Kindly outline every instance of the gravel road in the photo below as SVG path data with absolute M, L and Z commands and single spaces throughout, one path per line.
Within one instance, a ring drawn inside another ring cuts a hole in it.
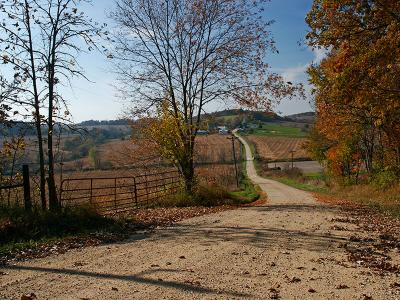
M 342 243 L 348 243 L 356 228 L 346 223 L 346 230 L 332 230 L 332 219 L 341 217 L 341 212 L 335 207 L 317 203 L 310 194 L 300 191 L 277 182 L 261 178 L 256 174 L 252 160 L 249 154 L 247 169 L 250 178 L 268 194 L 268 203 L 264 206 L 244 208 L 195 218 L 181 222 L 174 227 L 158 229 L 153 232 L 142 232 L 121 243 L 71 251 L 65 254 L 9 265 L 0 269 L 0 299 L 21 299 L 21 295 L 33 293 L 40 299 L 254 299 L 400 299 L 399 291 L 390 287 L 399 278 L 391 273 L 381 276 L 360 265 L 348 261 Z M 247 154 L 250 148 L 245 144 Z

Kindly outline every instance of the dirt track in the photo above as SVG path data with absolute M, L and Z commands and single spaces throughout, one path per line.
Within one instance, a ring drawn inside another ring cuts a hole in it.
M 380 277 L 361 265 L 347 261 L 346 254 L 341 245 L 346 242 L 355 229 L 351 224 L 346 224 L 346 230 L 334 231 L 332 219 L 341 216 L 337 208 L 317 203 L 310 194 L 286 186 L 257 176 L 249 155 L 248 175 L 268 193 L 269 200 L 266 206 L 246 208 L 186 220 L 174 227 L 157 230 L 153 233 L 140 233 L 123 243 L 72 251 L 65 254 L 12 265 L 2 269 L 0 273 L 0 291 L 1 299 L 20 299 L 22 294 L 35 293 L 39 299 L 194 299 L 231 299 L 246 298 L 267 299 L 271 298 L 292 299 L 400 299 L 399 289 L 394 289 L 389 286 L 400 279 L 392 273 Z

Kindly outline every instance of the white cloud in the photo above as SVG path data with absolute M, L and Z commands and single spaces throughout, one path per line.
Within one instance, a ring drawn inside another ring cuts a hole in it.
M 306 72 L 309 66 L 313 63 L 320 63 L 326 56 L 329 50 L 321 48 L 322 49 L 314 48 L 316 49 L 308 48 L 309 51 L 313 54 L 313 58 L 310 62 L 305 64 L 292 67 L 284 68 L 275 68 L 271 70 L 279 74 L 283 77 L 285 81 L 289 81 L 295 83 L 302 83 L 304 87 L 305 91 L 306 98 L 302 99 L 294 100 L 284 99 L 276 108 L 280 113 L 286 115 L 303 112 L 310 111 L 313 109 L 309 102 L 312 102 L 311 87 L 310 83 L 308 81 L 308 77 Z
M 314 59 L 313 62 L 316 63 L 320 63 L 327 55 L 329 51 L 328 49 L 322 48 L 313 48 L 315 49 L 310 49 L 314 55 Z
M 281 74 L 286 81 L 292 81 L 294 82 L 299 81 L 303 82 L 306 78 L 306 72 L 311 63 L 320 63 L 326 56 L 328 52 L 328 50 L 323 48 L 319 49 L 318 48 L 312 49 L 313 48 L 308 48 L 310 52 L 312 52 L 314 57 L 313 58 L 311 62 L 306 64 L 293 67 L 283 68 L 276 68 L 272 70 L 277 73 Z
M 300 80 L 301 81 L 304 79 L 305 73 L 309 65 L 310 64 L 308 64 L 300 66 L 287 68 L 281 70 L 281 72 L 279 72 L 286 81 L 288 81 L 295 82 Z

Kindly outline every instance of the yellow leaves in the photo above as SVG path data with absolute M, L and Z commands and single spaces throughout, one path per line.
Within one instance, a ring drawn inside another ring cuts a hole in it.
M 19 137 L 20 138 L 13 138 L 9 140 L 4 141 L 3 143 L 3 147 L 1 150 L 1 154 L 5 156 L 11 156 L 16 152 L 25 150 L 26 146 L 25 140 L 23 138 Z
M 165 100 L 158 109 L 156 118 L 151 119 L 147 127 L 143 129 L 144 136 L 152 141 L 156 144 L 161 155 L 172 162 L 175 163 L 187 155 L 185 144 L 192 142 L 188 138 L 193 130 L 191 127 L 186 124 L 181 113 L 175 113 L 169 102 Z

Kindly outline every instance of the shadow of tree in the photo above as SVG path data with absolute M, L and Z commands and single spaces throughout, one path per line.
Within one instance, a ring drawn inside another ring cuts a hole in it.
M 206 294 L 223 294 L 232 297 L 246 297 L 251 296 L 248 294 L 228 291 L 218 290 L 206 287 L 192 285 L 187 283 L 183 283 L 175 281 L 162 280 L 142 277 L 142 275 L 160 272 L 181 272 L 181 270 L 165 269 L 160 269 L 148 270 L 136 275 L 123 275 L 102 273 L 62 268 L 56 268 L 32 266 L 15 265 L 13 266 L 5 266 L 4 269 L 15 270 L 21 270 L 39 272 L 58 274 L 89 277 L 100 279 L 104 279 L 119 280 L 139 283 L 144 284 L 149 284 L 169 288 L 173 288 L 185 291 Z
M 292 230 L 281 228 L 264 226 L 252 227 L 236 225 L 234 226 L 229 226 L 218 223 L 219 224 L 180 224 L 177 226 L 168 228 L 160 232 L 157 238 L 170 239 L 174 239 L 178 236 L 183 237 L 188 240 L 206 245 L 211 245 L 212 243 L 225 242 L 230 242 L 262 248 L 267 248 L 273 245 L 278 245 L 292 249 L 303 249 L 311 251 L 317 251 L 329 249 L 334 252 L 338 244 L 348 240 L 347 238 L 337 234 L 324 233 L 313 231 Z M 243 210 L 256 210 L 262 212 L 309 212 L 311 218 L 313 213 L 318 212 L 337 212 L 338 208 L 329 206 L 311 205 L 272 205 L 252 207 Z M 260 216 L 265 217 L 265 215 Z

